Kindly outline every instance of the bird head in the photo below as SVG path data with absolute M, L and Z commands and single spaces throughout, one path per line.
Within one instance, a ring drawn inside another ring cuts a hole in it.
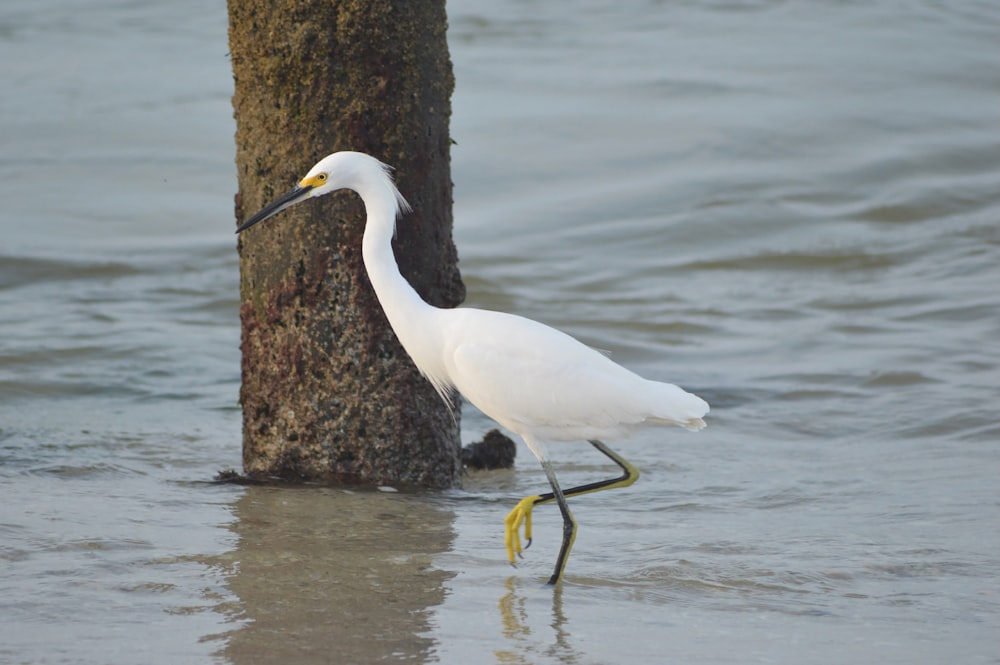
M 380 182 L 388 183 L 392 190 L 399 210 L 409 210 L 408 206 L 393 184 L 389 175 L 389 167 L 374 158 L 362 153 L 345 151 L 330 154 L 313 166 L 297 185 L 241 224 L 235 232 L 239 233 L 306 199 L 324 195 L 342 189 L 349 189 L 359 191 L 369 184 Z

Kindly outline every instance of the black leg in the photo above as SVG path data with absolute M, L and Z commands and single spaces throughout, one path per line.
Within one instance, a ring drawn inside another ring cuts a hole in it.
M 585 484 L 562 491 L 563 497 L 570 497 L 610 489 L 627 487 L 634 483 L 640 475 L 638 470 L 631 464 L 609 448 L 602 442 L 598 440 L 590 440 L 589 443 L 617 464 L 623 471 L 622 475 L 611 479 Z M 541 494 L 534 498 L 534 506 L 554 500 L 554 493 Z M 530 545 L 530 537 L 527 544 Z
M 570 511 L 563 492 L 559 486 L 554 470 L 548 461 L 543 461 L 542 464 L 553 491 L 551 494 L 557 502 L 563 519 L 563 538 L 553 574 L 548 581 L 548 585 L 555 585 L 560 579 L 567 562 L 576 534 L 576 522 Z
M 610 489 L 626 487 L 634 483 L 639 476 L 638 470 L 599 440 L 591 440 L 590 443 L 599 451 L 617 464 L 623 471 L 622 475 L 609 479 L 577 486 L 564 491 L 560 488 L 550 463 L 543 460 L 542 464 L 553 490 L 554 491 L 522 499 L 505 520 L 505 538 L 509 560 L 514 563 L 516 555 L 520 556 L 521 550 L 518 532 L 521 524 L 525 526 L 525 548 L 529 547 L 532 539 L 531 512 L 534 506 L 556 500 L 563 517 L 563 539 L 554 572 L 548 583 L 556 584 L 562 576 L 568 557 L 576 536 L 576 522 L 568 508 L 566 497 L 575 496 Z

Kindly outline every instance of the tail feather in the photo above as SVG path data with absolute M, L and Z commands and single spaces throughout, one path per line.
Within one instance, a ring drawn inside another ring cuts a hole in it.
M 705 421 L 701 418 L 692 418 L 679 424 L 682 427 L 690 431 L 698 431 L 706 427 Z
M 707 402 L 696 395 L 687 392 L 675 385 L 666 383 L 650 382 L 655 384 L 656 407 L 653 411 L 654 419 L 663 421 L 680 426 L 691 431 L 697 431 L 703 429 L 706 425 L 703 417 L 708 414 L 710 408 Z

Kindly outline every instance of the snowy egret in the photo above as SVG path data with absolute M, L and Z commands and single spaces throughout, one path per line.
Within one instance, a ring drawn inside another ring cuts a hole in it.
M 454 390 L 497 422 L 520 436 L 542 465 L 553 491 L 522 499 L 505 519 L 505 543 L 511 564 L 522 554 L 520 531 L 524 526 L 525 548 L 531 545 L 531 515 L 534 505 L 556 500 L 564 523 L 562 543 L 549 584 L 560 582 L 576 533 L 576 522 L 569 509 L 565 497 L 631 485 L 639 475 L 637 470 L 599 440 L 623 435 L 646 425 L 677 425 L 693 431 L 701 429 L 710 407 L 704 400 L 674 385 L 644 379 L 568 335 L 540 323 L 516 315 L 471 308 L 441 309 L 425 303 L 400 273 L 391 246 L 397 216 L 411 209 L 391 179 L 389 167 L 372 157 L 358 152 L 337 152 L 317 162 L 298 185 L 240 225 L 237 234 L 301 201 L 343 189 L 355 191 L 364 202 L 367 218 L 361 253 L 374 291 L 395 334 L 415 364 L 446 402 Z M 546 451 L 545 441 L 587 440 L 622 469 L 623 475 L 562 491 Z

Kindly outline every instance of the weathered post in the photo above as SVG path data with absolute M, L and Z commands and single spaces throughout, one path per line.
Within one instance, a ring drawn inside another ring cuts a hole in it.
M 370 287 L 361 257 L 364 210 L 354 194 L 344 193 L 311 201 L 284 212 L 282 223 L 261 225 L 239 239 L 241 279 L 243 451 L 245 473 L 251 476 L 446 487 L 456 483 L 461 469 L 458 413 L 446 407 L 412 364 L 392 332 Z M 234 76 L 238 185 L 236 216 L 241 221 L 297 182 L 314 162 L 337 149 L 367 152 L 396 168 L 398 186 L 415 210 L 399 222 L 395 249 L 402 273 L 429 303 L 454 307 L 465 297 L 452 238 L 449 119 L 453 76 L 447 48 L 445 0 L 229 0 L 230 46 Z

